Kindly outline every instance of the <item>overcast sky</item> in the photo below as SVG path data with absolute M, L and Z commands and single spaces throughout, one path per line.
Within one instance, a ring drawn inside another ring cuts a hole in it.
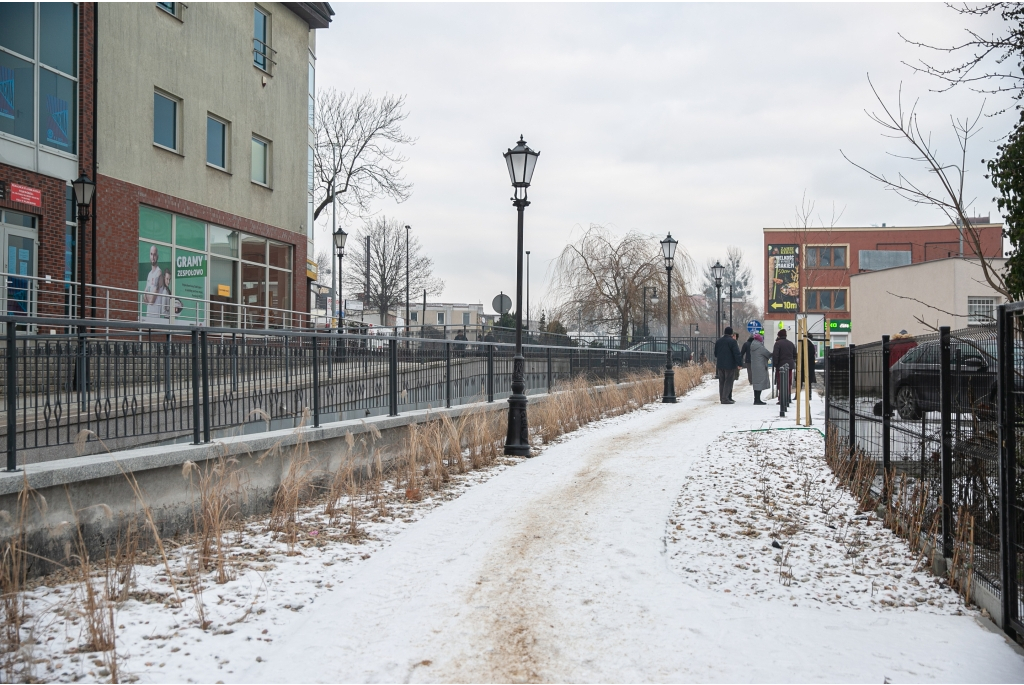
M 743 248 L 761 293 L 763 227 L 790 225 L 804 191 L 827 223 L 834 203 L 844 226 L 946 224 L 938 210 L 913 206 L 877 185 L 843 159 L 839 149 L 870 168 L 891 173 L 904 168 L 926 183 L 920 168 L 885 155 L 903 150 L 866 117 L 864 109 L 878 109 L 866 79 L 868 72 L 882 95 L 894 102 L 902 81 L 905 102 L 920 98 L 921 127 L 934 131 L 942 152 L 955 153 L 948 116 L 976 114 L 985 98 L 964 88 L 941 94 L 929 91 L 938 84 L 900 64 L 925 55 L 898 34 L 944 45 L 962 36 L 964 20 L 943 5 L 695 4 L 333 4 L 337 14 L 331 28 L 318 33 L 317 87 L 407 94 L 409 115 L 404 129 L 419 140 L 407 152 L 406 174 L 416 187 L 408 202 L 379 202 L 381 211 L 413 226 L 446 286 L 442 301 L 489 303 L 496 293 L 514 291 L 516 217 L 502 153 L 523 134 L 532 148 L 541 151 L 526 213 L 526 249 L 532 250 L 532 307 L 542 301 L 552 260 L 584 227 L 597 222 L 622 233 L 635 229 L 660 239 L 670 230 L 697 263 L 724 256 L 728 244 Z M 978 213 L 996 215 L 992 191 L 979 160 L 991 158 L 998 138 L 1012 125 L 1011 115 L 987 119 L 971 150 L 968 187 Z M 989 98 L 986 110 L 994 111 L 1006 103 Z M 327 248 L 327 233 L 319 233 L 318 249 Z

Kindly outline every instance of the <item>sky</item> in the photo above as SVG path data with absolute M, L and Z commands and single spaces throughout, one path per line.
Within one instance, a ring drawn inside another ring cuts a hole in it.
M 841 226 L 947 224 L 939 210 L 913 205 L 886 190 L 844 159 L 840 150 L 865 167 L 892 175 L 902 171 L 923 184 L 932 182 L 920 166 L 892 156 L 907 150 L 884 136 L 864 111 L 880 110 L 868 82 L 868 75 L 888 104 L 895 104 L 901 88 L 905 105 L 918 104 L 920 127 L 933 133 L 941 157 L 952 161 L 957 150 L 949 119 L 995 112 L 1009 104 L 1007 98 L 981 95 L 963 86 L 940 94 L 937 81 L 902 64 L 927 57 L 948 65 L 953 60 L 910 45 L 899 35 L 941 46 L 963 39 L 965 25 L 981 31 L 999 30 L 999 19 L 967 19 L 941 4 L 665 4 L 331 3 L 337 13 L 331 28 L 317 35 L 317 87 L 406 95 L 409 115 L 403 129 L 418 140 L 404 149 L 406 178 L 415 185 L 411 198 L 401 204 L 382 199 L 377 210 L 412 226 L 446 287 L 439 301 L 489 304 L 496 294 L 515 292 L 516 216 L 502 153 L 522 136 L 540 154 L 525 216 L 525 249 L 531 251 L 531 305 L 534 312 L 553 299 L 546 292 L 555 258 L 591 224 L 601 224 L 620 234 L 635 229 L 658 241 L 670 231 L 697 266 L 724 256 L 729 245 L 741 247 L 753 272 L 754 293 L 763 292 L 762 228 L 791 225 L 803 197 L 815 203 L 815 218 L 830 224 L 834 211 Z M 983 178 L 983 165 L 1014 122 L 1011 113 L 986 117 L 968 152 L 967 196 L 977 214 L 997 216 L 992 185 Z M 320 227 L 316 250 L 329 246 L 329 231 Z

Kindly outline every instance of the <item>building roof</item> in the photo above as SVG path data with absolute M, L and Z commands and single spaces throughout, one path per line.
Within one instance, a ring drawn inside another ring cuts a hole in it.
M 330 4 L 326 2 L 304 2 L 300 3 L 284 3 L 286 7 L 308 23 L 310 29 L 323 29 L 328 27 L 335 13 Z
M 848 276 L 852 279 L 873 274 L 884 273 L 900 270 L 917 268 L 922 267 L 933 267 L 937 264 L 957 260 L 967 262 L 978 262 L 978 257 L 947 257 L 887 268 L 856 273 L 852 273 Z M 988 258 L 988 261 L 997 269 L 1001 269 L 1005 264 L 1008 258 Z

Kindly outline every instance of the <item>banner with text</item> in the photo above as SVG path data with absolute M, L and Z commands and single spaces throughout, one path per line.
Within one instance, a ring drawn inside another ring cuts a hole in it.
M 767 270 L 768 284 L 768 296 L 765 309 L 770 313 L 797 313 L 799 309 L 799 246 L 791 244 L 785 245 L 767 245 L 768 265 Z

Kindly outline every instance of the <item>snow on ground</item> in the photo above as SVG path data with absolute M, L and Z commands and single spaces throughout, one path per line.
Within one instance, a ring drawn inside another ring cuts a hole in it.
M 831 605 L 874 610 L 886 608 L 956 614 L 968 611 L 944 583 L 927 571 L 928 560 L 911 553 L 907 544 L 882 525 L 875 513 L 858 513 L 856 499 L 838 485 L 824 459 L 824 437 L 816 430 L 784 430 L 726 433 L 715 440 L 692 468 L 668 523 L 669 553 L 673 568 L 691 584 L 747 598 L 770 599 L 820 607 Z
M 954 596 L 914 569 L 903 548 L 870 518 L 856 519 L 843 497 L 829 512 L 802 503 L 804 474 L 830 483 L 815 447 L 816 434 L 794 431 L 732 433 L 794 424 L 778 418 L 778 406 L 753 407 L 746 383 L 736 387 L 737 405 L 718 405 L 716 384 L 710 381 L 673 405 L 656 404 L 638 412 L 593 424 L 546 447 L 539 457 L 464 476 L 441 497 L 418 504 L 390 504 L 390 514 L 372 523 L 370 509 L 361 514 L 360 535 L 350 535 L 345 519 L 332 523 L 316 511 L 304 514 L 302 542 L 291 548 L 254 524 L 236 544 L 237 578 L 220 586 L 207 576 L 203 593 L 208 629 L 199 629 L 194 601 L 170 610 L 159 602 L 170 590 L 159 566 L 140 569 L 140 584 L 152 591 L 122 604 L 117 616 L 123 670 L 144 682 L 611 681 L 1023 681 L 1024 658 L 971 611 L 959 610 Z M 59 619 L 37 629 L 38 678 L 96 680 L 102 672 L 97 655 L 64 653 L 81 640 Z M 780 582 L 778 563 L 762 549 L 774 532 L 785 553 L 789 585 Z M 767 522 L 757 499 L 767 486 L 786 524 Z M 32 610 L 62 598 L 40 588 Z

